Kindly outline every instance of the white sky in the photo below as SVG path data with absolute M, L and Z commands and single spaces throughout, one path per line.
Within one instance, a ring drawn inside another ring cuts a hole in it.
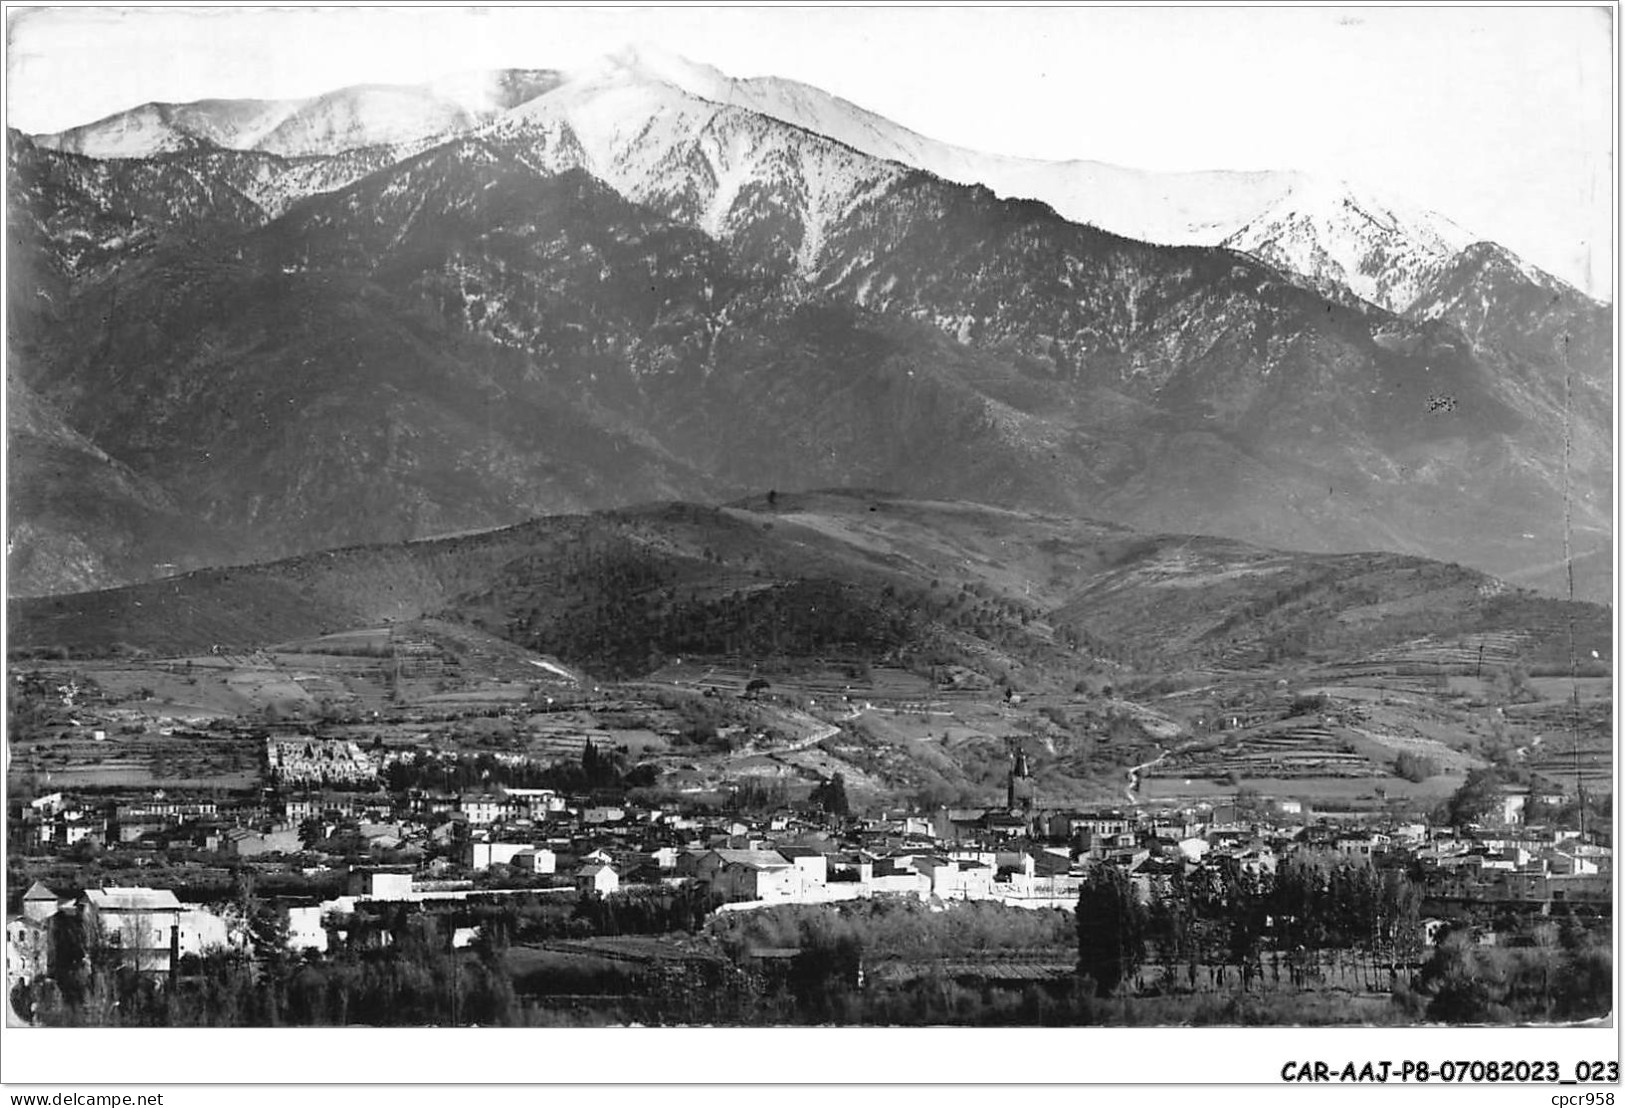
M 8 7 L 8 124 L 27 132 L 56 131 L 152 100 L 303 96 L 363 82 L 413 82 L 470 69 L 509 66 L 568 68 L 629 43 L 647 43 L 740 76 L 777 75 L 817 85 L 929 136 L 985 151 L 1052 159 L 1085 158 L 1150 169 L 1293 168 L 1337 177 L 1431 208 L 1601 297 L 1612 298 L 1614 117 L 1612 9 L 1603 7 L 1314 8 L 626 8 L 224 9 L 190 7 L 33 10 Z

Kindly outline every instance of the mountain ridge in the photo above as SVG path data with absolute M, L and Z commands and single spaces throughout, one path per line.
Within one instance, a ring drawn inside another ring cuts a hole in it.
M 1504 574 L 1551 561 L 1515 535 L 1550 544 L 1547 526 L 1563 433 L 1587 484 L 1578 523 L 1612 533 L 1605 499 L 1607 338 L 1571 345 L 1590 390 L 1577 407 L 1508 308 L 1504 324 L 1463 334 L 1462 296 L 1438 292 L 1436 319 L 1403 320 L 1354 297 L 1329 301 L 1275 266 L 1226 249 L 1154 246 L 1066 220 L 1052 209 L 872 158 L 838 141 L 611 67 L 595 78 L 563 83 L 455 139 L 306 159 L 215 149 L 112 163 L 17 147 L 12 217 L 38 251 L 37 282 L 10 300 L 35 304 L 21 375 L 89 441 L 222 527 L 254 537 L 261 556 L 386 535 L 406 538 L 659 495 L 724 500 L 755 488 L 880 483 L 917 495 L 965 496 L 1324 548 L 1381 544 L 1483 563 Z M 112 238 L 96 222 L 113 199 L 133 210 L 145 245 L 109 245 L 90 271 L 56 263 Z M 241 217 L 210 222 L 211 205 L 154 201 L 203 182 L 242 198 Z M 1520 312 L 1534 285 L 1516 265 L 1473 287 Z M 1597 316 L 1576 300 L 1542 324 L 1555 336 Z M 152 211 L 117 199 L 127 177 Z
M 839 658 L 916 668 L 956 665 L 1028 687 L 1070 686 L 1080 673 L 1237 664 L 1242 658 L 1336 662 L 1401 643 L 1517 628 L 1530 661 L 1567 651 L 1567 605 L 1521 596 L 1478 572 L 1393 553 L 1299 555 L 1205 536 L 1142 533 L 1104 522 L 839 489 L 758 497 L 720 507 L 662 502 L 583 515 L 544 518 L 473 536 L 331 550 L 233 570 L 207 570 L 119 590 L 10 602 L 14 650 L 195 652 L 212 648 L 247 650 L 320 633 L 425 618 L 458 621 L 606 677 L 637 677 L 673 657 Z M 1591 605 L 1571 606 L 1586 647 L 1607 638 L 1607 615 Z
M 1316 180 L 1293 170 L 1154 172 L 1080 159 L 1056 162 L 987 154 L 928 138 L 815 86 L 775 77 L 732 78 L 715 68 L 648 47 L 628 47 L 568 73 L 555 70 L 497 70 L 483 77 L 515 86 L 504 97 L 444 95 L 459 84 L 455 78 L 416 86 L 359 86 L 301 100 L 146 105 L 34 141 L 53 148 L 111 156 L 145 155 L 207 143 L 286 154 L 338 153 L 364 146 L 414 141 L 489 124 L 513 110 L 554 93 L 614 84 L 662 84 L 696 98 L 761 114 L 828 137 L 854 150 L 928 172 L 960 184 L 985 184 L 1003 199 L 1042 199 L 1070 221 L 1089 223 L 1138 240 L 1168 245 L 1229 245 L 1301 274 L 1321 290 L 1340 289 L 1404 314 L 1420 280 L 1449 262 L 1438 243 L 1476 239 L 1436 213 L 1407 209 L 1404 221 L 1374 242 L 1327 227 L 1327 214 L 1294 221 L 1278 213 L 1306 193 L 1335 192 L 1345 202 L 1391 213 L 1405 207 L 1390 200 L 1373 202 L 1346 185 Z M 364 91 L 424 97 L 424 110 L 441 112 L 440 123 L 390 124 L 388 110 L 351 105 Z M 188 118 L 231 113 L 252 102 L 278 120 L 268 128 L 261 122 L 238 134 L 203 122 L 172 127 L 168 117 L 190 112 Z M 155 136 L 144 148 L 136 138 L 147 131 L 140 113 L 157 114 L 176 137 Z M 359 117 L 354 127 L 321 118 L 329 97 Z M 1394 287 L 1373 278 L 1371 270 L 1396 264 L 1408 275 Z M 303 138 L 275 138 L 284 124 Z M 317 121 L 297 126 L 301 111 Z
M 150 102 L 64 131 L 30 136 L 39 147 L 104 159 L 146 157 L 210 147 L 270 153 L 288 157 L 341 154 L 357 148 L 418 140 L 476 126 L 494 115 L 558 85 L 561 75 L 552 70 L 505 69 L 455 75 L 419 85 L 377 83 L 356 85 L 308 97 L 277 99 L 211 99 L 182 103 Z

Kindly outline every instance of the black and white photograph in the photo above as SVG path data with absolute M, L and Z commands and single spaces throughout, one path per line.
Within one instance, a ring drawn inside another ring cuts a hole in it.
M 1517 1086 L 1528 1104 L 1618 1083 L 1614 906 L 1616 5 L 1418 7 L 6 7 L 5 470 L 5 1082 L 397 1082 L 363 1063 L 382 1029 L 442 1081 L 1250 1082 Z M 1035 1054 L 972 1062 L 943 1029 L 1021 1030 Z M 308 1042 L 326 1044 L 307 1072 L 223 1063 Z M 678 1037 L 712 1056 L 625 1068 Z M 471 1072 L 441 1045 L 504 1056 Z

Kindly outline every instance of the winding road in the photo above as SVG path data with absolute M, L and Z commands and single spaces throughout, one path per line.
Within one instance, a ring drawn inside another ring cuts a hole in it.
M 1141 773 L 1162 762 L 1172 755 L 1179 753 L 1203 742 L 1203 738 L 1191 738 L 1163 751 L 1155 758 L 1127 769 L 1127 784 L 1125 788 L 1126 795 L 1130 803 L 1138 806 L 1140 802 L 1135 797 Z
M 1128 781 L 1125 790 L 1128 802 L 1137 806 L 1139 802 L 1136 798 L 1135 794 L 1139 784 L 1139 779 L 1141 772 L 1163 762 L 1174 750 L 1163 750 L 1155 759 L 1129 768 L 1127 772 Z

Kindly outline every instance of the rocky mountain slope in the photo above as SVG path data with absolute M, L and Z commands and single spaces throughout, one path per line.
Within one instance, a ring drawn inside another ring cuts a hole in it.
M 1611 509 L 1614 443 L 1610 427 L 1614 390 L 1612 361 L 1613 323 L 1611 307 L 1600 304 L 1492 243 L 1476 243 L 1464 250 L 1425 287 L 1412 308 L 1417 317 L 1447 323 L 1464 335 L 1475 358 L 1484 364 L 1504 401 L 1562 435 L 1557 442 L 1512 444 L 1528 467 L 1542 469 L 1556 495 L 1538 512 L 1533 504 L 1520 538 L 1546 556 L 1509 573 L 1510 578 L 1566 595 L 1571 586 L 1580 597 L 1601 600 L 1611 597 L 1613 570 Z
M 1400 314 L 1408 314 L 1422 292 L 1474 239 L 1471 234 L 1435 213 L 1404 209 L 1395 203 L 1360 194 L 1349 184 L 1305 181 L 1293 185 L 1282 196 L 1223 239 L 1223 245 L 1253 255 L 1281 269 L 1306 276 L 1316 288 L 1331 297 L 1346 292 Z
M 420 140 L 310 157 L 200 147 L 147 159 L 100 161 L 13 141 L 11 236 L 27 248 L 9 289 L 15 377 L 85 440 L 256 557 L 491 526 L 534 515 L 667 497 L 728 498 L 753 490 L 861 484 L 928 496 L 988 500 L 1323 550 L 1396 549 L 1468 562 L 1504 575 L 1533 570 L 1554 557 L 1547 517 L 1567 487 L 1573 526 L 1611 534 L 1606 490 L 1611 470 L 1607 333 L 1582 296 L 1546 316 L 1549 335 L 1567 334 L 1576 390 L 1509 313 L 1533 309 L 1517 282 L 1478 283 L 1498 299 L 1475 324 L 1458 266 L 1416 283 L 1427 311 L 1411 322 L 1344 295 L 1330 301 L 1277 268 L 1225 249 L 1156 247 L 1068 221 L 1049 208 L 923 174 L 747 108 L 706 99 L 639 65 L 612 64 L 545 90 L 447 143 Z M 27 553 L 29 518 L 13 516 L 14 573 Z M 65 583 L 17 573 L 13 591 L 51 591 Z
M 1172 245 L 1221 245 L 1253 255 L 1281 269 L 1304 276 L 1316 289 L 1334 298 L 1351 294 L 1403 315 L 1425 284 L 1476 238 L 1444 216 L 1367 193 L 1346 182 L 1323 180 L 1295 171 L 1152 172 L 1085 160 L 1057 162 L 989 154 L 930 139 L 816 87 L 775 77 L 733 79 L 714 68 L 644 48 L 605 58 L 596 74 L 667 84 L 701 99 L 777 119 L 836 140 L 859 151 L 916 168 L 956 183 L 986 186 L 1001 198 L 1041 200 L 1069 221 L 1092 225 L 1135 240 Z
M 110 580 L 140 580 L 234 560 L 252 551 L 193 515 L 159 484 L 111 457 L 66 424 L 55 410 L 19 381 L 8 381 L 8 460 L 10 488 L 7 507 L 12 521 L 10 571 L 14 578 L 48 585 L 52 592 L 94 588 Z
M 578 71 L 510 70 L 466 74 L 422 86 L 361 86 L 299 101 L 204 101 L 191 104 L 148 104 L 60 134 L 34 136 L 41 146 L 100 157 L 142 157 L 198 149 L 253 150 L 293 157 L 332 155 L 378 146 L 413 146 L 505 117 L 514 109 L 551 97 L 542 114 L 611 86 L 675 90 L 684 98 L 777 119 L 861 152 L 959 183 L 986 186 L 1002 198 L 1041 200 L 1066 218 L 1138 240 L 1171 245 L 1228 245 L 1303 277 L 1328 296 L 1358 296 L 1396 313 L 1405 313 L 1422 284 L 1477 238 L 1444 216 L 1295 171 L 1152 172 L 1085 160 L 1057 162 L 989 154 L 934 140 L 815 87 L 775 76 L 735 80 L 715 68 L 647 47 L 628 47 Z M 627 117 L 641 118 L 639 105 Z

